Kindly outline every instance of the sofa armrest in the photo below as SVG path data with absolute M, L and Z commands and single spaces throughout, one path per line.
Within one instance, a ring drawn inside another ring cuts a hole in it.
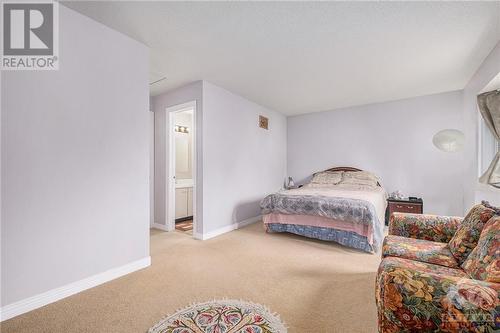
M 421 239 L 439 242 L 443 242 L 447 243 L 452 238 L 463 218 L 459 217 L 443 216 L 424 214 L 394 213 L 390 216 L 389 229 L 389 234 L 411 238 Z
M 382 261 L 377 278 L 376 296 L 379 324 L 379 332 L 383 333 L 396 332 L 412 332 L 416 331 L 435 332 L 494 332 L 497 328 L 497 317 L 500 312 L 500 284 L 470 279 L 462 271 L 398 258 L 387 258 Z

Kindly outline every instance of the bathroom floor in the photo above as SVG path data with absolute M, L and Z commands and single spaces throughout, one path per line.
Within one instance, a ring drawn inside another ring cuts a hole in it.
M 184 232 L 190 232 L 191 234 L 193 227 L 193 220 L 186 220 L 188 221 L 176 222 L 175 227 L 176 230 Z

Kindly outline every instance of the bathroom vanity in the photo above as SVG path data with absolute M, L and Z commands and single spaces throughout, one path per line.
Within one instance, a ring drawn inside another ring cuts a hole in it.
M 193 184 L 192 179 L 178 179 L 176 183 L 175 194 L 175 220 L 183 220 L 192 219 L 193 215 Z

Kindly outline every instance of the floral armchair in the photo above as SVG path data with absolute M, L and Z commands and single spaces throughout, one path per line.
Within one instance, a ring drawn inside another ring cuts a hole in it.
M 379 332 L 500 332 L 500 213 L 484 205 L 476 205 L 465 218 L 396 213 L 391 216 L 389 227 L 389 235 L 385 238 L 382 251 L 382 259 L 376 279 L 376 296 Z

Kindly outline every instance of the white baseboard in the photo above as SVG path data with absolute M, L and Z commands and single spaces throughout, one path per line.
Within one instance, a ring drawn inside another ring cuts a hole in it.
M 151 228 L 153 228 L 165 231 L 169 231 L 166 225 L 157 223 L 153 223 L 151 226 Z
M 221 235 L 228 232 L 238 229 L 250 224 L 257 222 L 261 220 L 262 216 L 259 216 L 261 215 L 251 218 L 226 226 L 220 228 L 206 233 L 201 234 L 197 234 L 196 233 L 195 238 L 199 239 L 204 240 L 210 239 Z
M 33 310 L 46 305 L 83 291 L 133 272 L 147 267 L 151 265 L 151 259 L 149 256 L 144 258 L 127 264 L 89 277 L 48 291 L 7 305 L 0 308 L 0 321 L 3 321 Z
M 254 217 L 238 222 L 237 224 L 238 228 L 242 228 L 243 227 L 257 222 L 262 221 L 262 215 L 259 215 Z

